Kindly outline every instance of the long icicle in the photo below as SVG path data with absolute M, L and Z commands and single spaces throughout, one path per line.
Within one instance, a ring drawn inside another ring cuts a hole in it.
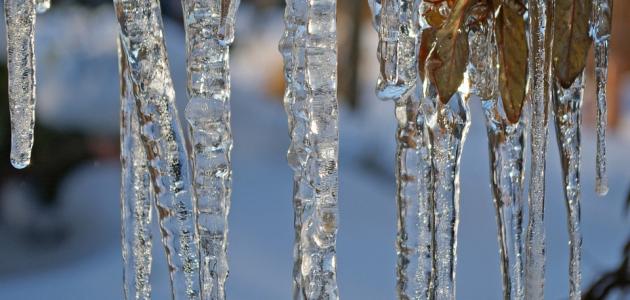
M 314 191 L 314 201 L 306 204 L 300 239 L 302 246 L 302 285 L 305 290 L 306 299 L 339 299 L 336 277 L 336 244 L 338 209 L 337 205 L 338 191 L 338 123 L 337 80 L 336 6 L 336 0 L 306 0 L 306 23 L 305 88 L 307 100 L 307 112 L 309 123 L 307 137 L 311 147 L 307 165 L 307 179 Z
M 36 93 L 34 41 L 36 14 L 36 0 L 7 0 L 4 4 L 7 38 L 8 91 L 11 123 L 11 146 L 10 161 L 15 168 L 20 169 L 27 167 L 30 163 L 34 138 Z
M 432 163 L 434 227 L 433 232 L 433 299 L 456 299 L 455 288 L 457 249 L 457 236 L 459 221 L 460 190 L 459 183 L 459 174 L 461 155 L 470 123 L 470 113 L 468 103 L 469 93 L 456 92 L 447 105 L 443 103 L 437 98 L 437 91 L 430 81 L 425 81 L 423 107 L 425 114 L 425 120 L 431 142 L 431 153 Z
M 123 271 L 123 281 L 124 299 L 136 299 L 151 300 L 151 287 L 150 280 L 152 257 L 151 251 L 152 245 L 152 237 L 150 225 L 152 221 L 152 202 L 154 198 L 154 194 L 149 173 L 149 167 L 146 154 L 142 145 L 135 101 L 131 88 L 132 84 L 131 79 L 123 51 L 118 44 L 121 98 L 121 127 L 120 131 L 121 147 L 121 202 Z
M 314 194 L 313 186 L 308 182 L 307 169 L 307 163 L 309 159 L 310 143 L 307 139 L 310 124 L 305 87 L 305 76 L 304 72 L 305 66 L 306 26 L 305 1 L 287 0 L 284 17 L 285 29 L 283 36 L 279 44 L 279 50 L 283 56 L 286 85 L 284 97 L 284 105 L 288 118 L 289 137 L 291 141 L 287 155 L 288 162 L 294 173 L 293 182 L 294 230 L 293 295 L 292 299 L 297 300 L 306 299 L 305 289 L 302 284 L 302 257 L 303 253 L 301 239 L 301 234 L 306 205 L 312 206 Z
M 554 87 L 554 116 L 557 140 L 561 161 L 563 176 L 564 193 L 568 216 L 569 248 L 570 252 L 569 269 L 569 300 L 581 300 L 581 252 L 582 238 L 580 230 L 580 197 L 581 189 L 580 185 L 581 141 L 581 110 L 584 90 L 583 75 L 580 75 L 569 88 L 565 89 L 557 81 Z
M 608 190 L 608 179 L 606 171 L 607 160 L 606 157 L 606 143 L 605 139 L 607 124 L 607 97 L 606 95 L 608 71 L 608 63 L 609 43 L 611 31 L 613 2 L 612 0 L 593 0 L 592 38 L 594 42 L 595 60 L 595 67 L 597 98 L 597 143 L 596 166 L 596 191 L 598 195 L 603 196 L 607 194 Z
M 192 144 L 193 188 L 196 197 L 198 213 L 197 220 L 197 229 L 200 241 L 200 255 L 201 299 L 225 300 L 225 282 L 228 276 L 227 246 L 228 224 L 228 215 L 230 206 L 231 184 L 231 151 L 233 143 L 230 122 L 230 94 L 229 49 L 234 37 L 235 14 L 240 1 L 182 0 L 185 22 L 187 57 L 187 94 L 189 101 L 186 107 L 185 115 L 189 125 Z
M 553 1 L 545 0 L 528 0 L 530 24 L 529 32 L 531 49 L 529 94 L 532 103 L 531 136 L 531 171 L 530 175 L 528 212 L 529 216 L 526 238 L 525 281 L 525 299 L 544 299 L 545 260 L 545 232 L 544 223 L 545 177 L 545 164 L 548 135 L 547 123 L 549 106 L 551 101 L 551 64 L 552 30 L 552 8 Z
M 426 132 L 418 132 L 419 94 L 414 93 L 416 84 L 421 86 L 421 82 L 416 82 L 418 72 L 417 65 L 417 55 L 419 34 L 420 30 L 418 16 L 420 1 L 394 0 L 385 0 L 381 1 L 369 1 L 373 16 L 373 24 L 379 36 L 378 53 L 380 68 L 376 89 L 377 96 L 383 100 L 394 100 L 398 126 L 396 132 L 397 149 L 396 154 L 396 196 L 398 229 L 396 247 L 398 257 L 396 270 L 397 278 L 397 294 L 399 299 L 409 299 L 428 298 L 432 264 L 430 259 L 431 243 L 430 225 L 432 220 L 429 207 L 428 185 L 425 181 L 430 174 L 430 157 L 426 148 L 422 153 L 419 147 L 427 145 L 428 140 Z
M 198 250 L 198 239 L 195 225 L 196 211 L 185 140 L 179 122 L 175 105 L 175 96 L 164 41 L 160 8 L 158 0 L 114 0 L 114 5 L 120 29 L 120 37 L 131 75 L 133 92 L 136 103 L 142 141 L 149 161 L 149 171 L 156 196 L 156 203 L 162 235 L 162 241 L 166 251 L 170 274 L 172 299 L 198 299 L 200 294 Z
M 525 141 L 524 134 L 526 114 L 522 114 L 519 122 L 512 124 L 501 111 L 498 87 L 497 52 L 492 19 L 471 31 L 469 41 L 471 49 L 469 71 L 473 92 L 481 98 L 488 138 L 490 165 L 490 174 L 493 202 L 495 207 L 498 230 L 498 239 L 503 288 L 503 299 L 523 299 L 523 257 L 522 220 L 524 181 L 524 157 Z
M 398 124 L 396 138 L 397 143 L 396 160 L 397 213 L 398 227 L 396 246 L 398 256 L 396 273 L 397 277 L 397 293 L 398 299 L 429 299 L 432 265 L 431 254 L 432 244 L 431 227 L 433 218 L 430 203 L 432 187 L 430 151 L 428 134 L 419 109 L 419 100 L 417 94 L 409 97 L 404 101 L 399 101 L 396 105 L 396 113 Z

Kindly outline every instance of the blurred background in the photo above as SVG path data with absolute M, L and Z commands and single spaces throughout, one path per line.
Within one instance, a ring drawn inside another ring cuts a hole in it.
M 38 16 L 36 37 L 38 97 L 36 139 L 32 165 L 23 171 L 13 169 L 9 163 L 9 129 L 5 61 L 0 61 L 0 99 L 4 106 L 0 113 L 0 299 L 122 299 L 122 260 L 120 250 L 119 200 L 120 170 L 118 155 L 119 98 L 115 40 L 117 28 L 110 0 L 53 0 L 51 10 Z M 283 84 L 282 61 L 276 47 L 283 30 L 283 0 L 243 0 L 237 16 L 237 35 L 232 54 L 233 193 L 230 217 L 228 296 L 232 299 L 291 299 L 292 242 L 293 234 L 291 193 L 292 175 L 285 158 L 288 141 L 286 117 L 282 104 Z M 341 299 L 395 299 L 395 240 L 394 139 L 395 123 L 392 103 L 378 101 L 373 93 L 377 72 L 376 49 L 377 37 L 371 25 L 366 0 L 341 0 L 338 9 L 340 129 L 340 226 L 338 238 L 338 277 Z M 592 61 L 587 69 L 588 81 L 584 107 L 582 196 L 583 264 L 583 291 L 593 290 L 594 299 L 603 298 L 601 291 L 609 291 L 606 299 L 629 299 L 630 216 L 626 213 L 630 178 L 630 1 L 616 0 L 609 79 L 609 160 L 610 194 L 600 199 L 594 193 L 595 147 L 594 122 L 595 114 Z M 471 99 L 472 125 L 464 149 L 461 170 L 461 218 L 458 248 L 457 293 L 460 299 L 501 299 L 501 289 L 494 209 L 490 198 L 487 141 L 479 100 Z M 548 299 L 568 299 L 568 254 L 565 205 L 562 194 L 560 167 L 554 133 L 550 130 L 547 187 L 547 274 L 546 295 Z M 164 0 L 162 4 L 168 52 L 181 113 L 185 104 L 185 62 L 184 35 L 180 1 Z M 168 299 L 168 281 L 164 254 L 159 242 L 155 242 L 153 283 L 154 299 Z M 0 60 L 6 57 L 5 40 L 0 40 Z

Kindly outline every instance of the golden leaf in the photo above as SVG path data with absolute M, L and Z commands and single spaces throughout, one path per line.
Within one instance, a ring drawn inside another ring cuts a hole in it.
M 593 3 L 589 0 L 556 0 L 554 8 L 554 16 L 553 63 L 556 77 L 564 88 L 568 88 L 583 70 L 585 66 L 588 52 L 592 41 L 589 35 L 589 21 Z
M 463 76 L 468 60 L 468 43 L 465 22 L 469 7 L 477 1 L 475 0 L 457 0 L 448 18 L 441 28 L 439 28 L 435 34 L 435 42 L 426 62 L 426 71 L 429 78 L 436 87 L 439 98 L 443 103 L 447 103 L 458 88 L 463 80 Z
M 499 70 L 499 87 L 502 98 L 503 107 L 507 117 L 510 122 L 514 123 L 518 121 L 521 114 L 526 92 L 528 56 L 528 51 L 526 35 L 526 24 L 522 14 L 524 11 L 520 5 L 519 0 L 510 0 L 511 5 L 499 4 L 495 20 L 495 34 L 497 43 Z

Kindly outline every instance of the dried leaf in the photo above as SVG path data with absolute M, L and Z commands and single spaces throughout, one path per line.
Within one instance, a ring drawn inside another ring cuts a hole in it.
M 499 84 L 504 110 L 509 121 L 513 123 L 518 121 L 521 114 L 526 92 L 528 57 L 528 51 L 526 35 L 526 24 L 522 14 L 524 12 L 518 0 L 508 0 L 512 3 L 509 6 L 504 3 L 499 5 L 495 19 L 495 35 L 497 40 L 499 71 Z
M 453 9 L 443 26 L 436 31 L 435 36 L 435 43 L 428 57 L 426 64 L 426 70 L 429 78 L 437 88 L 439 98 L 443 103 L 447 103 L 461 84 L 468 60 L 468 43 L 465 25 L 467 14 L 471 5 L 477 2 L 476 0 L 457 0 Z
M 435 35 L 436 29 L 434 28 L 427 28 L 422 31 L 421 38 L 420 46 L 418 56 L 418 67 L 420 79 L 424 80 L 425 76 L 425 68 L 427 59 L 431 50 L 433 46 L 433 43 L 435 39 Z
M 553 65 L 556 77 L 564 88 L 568 88 L 583 70 L 585 66 L 588 52 L 592 42 L 589 33 L 589 23 L 592 6 L 592 0 L 556 0 L 554 8 L 554 29 L 553 52 Z

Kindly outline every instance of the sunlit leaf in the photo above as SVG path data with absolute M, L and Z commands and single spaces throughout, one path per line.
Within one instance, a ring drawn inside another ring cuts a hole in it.
M 522 14 L 524 11 L 524 6 L 520 5 L 520 0 L 508 0 L 512 3 L 509 5 L 505 1 L 496 6 L 497 13 L 495 17 L 495 34 L 497 42 L 499 70 L 499 84 L 504 110 L 509 121 L 514 123 L 518 121 L 521 114 L 526 92 L 528 56 L 528 51 L 526 35 L 526 24 Z M 495 1 L 495 4 L 500 1 Z
M 553 65 L 556 77 L 564 88 L 568 88 L 583 70 L 585 66 L 588 52 L 592 42 L 589 33 L 589 23 L 592 7 L 592 0 L 556 0 L 554 8 L 554 18 Z
M 465 22 L 468 10 L 477 0 L 457 0 L 449 16 L 443 26 L 436 31 L 435 36 L 435 42 L 433 48 L 429 54 L 426 64 L 426 70 L 430 81 L 436 86 L 439 98 L 443 103 L 447 103 L 461 84 L 468 60 L 468 46 L 467 33 L 465 27 Z

